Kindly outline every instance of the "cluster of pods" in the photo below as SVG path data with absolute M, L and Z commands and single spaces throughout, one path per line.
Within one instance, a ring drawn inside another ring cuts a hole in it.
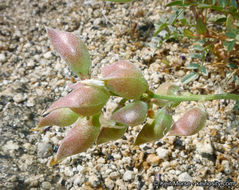
M 51 159 L 50 164 L 53 165 L 58 163 L 65 158 L 79 153 L 85 151 L 95 143 L 100 144 L 121 138 L 124 134 L 129 126 L 135 126 L 144 124 L 135 141 L 135 145 L 139 145 L 145 143 L 158 140 L 167 135 L 189 136 L 195 134 L 205 126 L 206 120 L 206 114 L 204 110 L 200 108 L 194 108 L 186 112 L 178 121 L 174 122 L 172 116 L 169 112 L 169 108 L 177 106 L 180 102 L 170 101 L 153 98 L 148 94 L 153 93 L 149 89 L 148 84 L 141 71 L 133 64 L 128 61 L 122 60 L 102 67 L 100 77 L 96 79 L 86 79 L 90 77 L 91 62 L 89 52 L 83 42 L 75 35 L 71 33 L 48 28 L 47 30 L 49 38 L 54 48 L 77 76 L 81 79 L 85 79 L 71 85 L 72 92 L 53 103 L 44 114 L 37 127 L 31 130 L 35 131 L 47 126 L 58 126 L 63 127 L 73 125 L 68 133 L 61 142 L 56 155 Z M 109 119 L 103 117 L 102 110 L 111 96 L 121 97 L 121 100 Z M 178 86 L 168 83 L 160 85 L 155 93 L 165 95 L 179 95 L 179 90 Z M 153 104 L 158 106 L 158 110 L 153 110 Z

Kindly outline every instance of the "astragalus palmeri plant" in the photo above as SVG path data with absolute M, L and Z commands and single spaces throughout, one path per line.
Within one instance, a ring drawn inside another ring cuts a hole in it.
M 73 125 L 69 132 L 62 141 L 56 155 L 50 162 L 51 165 L 57 164 L 65 158 L 79 153 L 85 151 L 95 143 L 100 144 L 121 138 L 126 131 L 128 126 L 132 127 L 140 124 L 144 125 L 135 140 L 135 145 L 158 140 L 167 135 L 176 136 L 189 136 L 197 133 L 206 125 L 206 111 L 202 108 L 193 108 L 187 111 L 178 121 L 174 122 L 170 110 L 178 105 L 183 101 L 206 101 L 220 99 L 224 99 L 239 100 L 239 95 L 231 94 L 199 95 L 195 95 L 188 93 L 183 93 L 176 85 L 169 83 L 164 83 L 154 92 L 150 90 L 148 84 L 141 71 L 135 65 L 128 61 L 124 60 L 120 60 L 114 63 L 103 66 L 101 70 L 101 77 L 97 79 L 90 79 L 91 60 L 87 48 L 81 40 L 71 33 L 48 28 L 48 36 L 54 48 L 73 71 L 81 80 L 71 85 L 72 91 L 67 95 L 54 102 L 44 114 L 37 127 L 31 130 L 36 131 L 46 126 L 52 126 L 56 125 L 62 127 Z M 111 118 L 107 120 L 103 115 L 102 109 L 111 96 L 121 97 L 121 100 L 116 108 L 112 113 Z M 156 110 L 153 109 L 153 104 L 158 105 Z

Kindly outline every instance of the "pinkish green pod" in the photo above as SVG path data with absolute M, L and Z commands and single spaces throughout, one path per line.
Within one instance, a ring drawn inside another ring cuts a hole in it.
M 83 86 L 78 85 L 79 88 L 78 88 L 74 90 L 66 96 L 61 98 L 57 101 L 53 103 L 50 107 L 45 113 L 46 114 L 60 108 L 69 108 L 73 111 L 79 115 L 85 116 L 89 116 L 94 115 L 101 111 L 101 110 L 108 100 L 110 96 L 108 91 L 103 87 L 96 86 L 82 85 Z
M 98 138 L 97 136 L 96 144 L 100 144 L 114 140 L 116 140 L 122 137 L 126 131 L 127 130 L 127 126 L 120 125 L 122 126 L 116 125 L 116 123 L 114 121 L 110 120 L 106 120 L 105 118 L 101 117 L 100 120 L 101 128 Z
M 100 131 L 100 127 L 93 124 L 92 119 L 87 120 L 86 118 L 82 118 L 84 119 L 79 119 L 74 125 L 73 127 L 62 141 L 55 157 L 54 156 L 50 162 L 50 165 L 54 165 L 58 163 L 67 157 L 80 153 L 85 151 L 93 145 Z
M 129 126 L 135 126 L 140 124 L 144 122 L 147 116 L 148 108 L 147 104 L 141 101 L 137 101 L 137 102 L 130 103 L 122 108 L 113 113 L 111 118 L 115 121 Z
M 74 73 L 78 76 L 80 77 L 84 77 L 89 74 L 89 72 L 91 64 L 90 56 L 86 46 L 85 45 L 81 40 L 73 34 L 69 32 L 61 31 L 55 29 L 49 28 L 47 28 L 48 36 L 54 48 L 61 56 L 66 62 Z
M 70 109 L 68 108 L 61 108 L 56 110 L 55 110 L 50 113 L 41 119 L 37 127 L 31 130 L 31 131 L 35 131 L 40 129 L 42 127 L 46 126 L 50 126 L 54 125 L 62 127 L 68 126 L 72 124 L 78 119 L 79 115 L 78 115 Z
M 179 90 L 179 86 L 175 85 L 171 83 L 167 83 L 167 82 L 162 84 L 157 88 L 156 93 L 156 94 L 165 95 L 178 95 Z M 162 107 L 170 103 L 170 101 L 158 99 L 152 99 L 152 102 L 156 104 L 161 107 Z M 173 106 L 176 106 L 180 103 L 173 103 Z
M 119 61 L 112 64 L 104 66 L 101 71 L 103 76 L 103 79 L 108 89 L 115 94 L 125 98 L 128 99 L 137 99 L 148 89 L 148 85 L 141 71 L 133 64 L 127 61 Z
M 206 122 L 206 112 L 202 110 L 199 108 L 193 108 L 185 113 L 179 120 L 174 123 L 169 133 L 169 135 L 174 136 L 188 136 L 193 135 L 197 133 L 205 126 Z
M 170 129 L 171 125 L 172 127 L 173 120 L 171 115 L 167 112 L 166 108 L 162 108 L 159 112 L 156 113 L 154 121 L 151 123 L 146 123 L 138 135 L 135 142 L 135 145 L 139 145 L 145 143 L 158 140 L 164 137 Z

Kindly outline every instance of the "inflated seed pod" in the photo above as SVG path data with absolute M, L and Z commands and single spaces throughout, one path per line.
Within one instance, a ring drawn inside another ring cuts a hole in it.
M 137 102 L 130 103 L 127 105 L 121 108 L 112 114 L 112 115 L 111 119 L 117 122 L 130 126 L 135 126 L 140 124 L 144 122 L 147 116 L 148 107 L 146 103 L 141 101 L 135 101 Z
M 70 93 L 64 97 L 61 98 L 57 101 L 53 103 L 50 107 L 45 113 L 46 114 L 51 112 L 60 108 L 69 108 L 73 111 L 79 115 L 84 116 L 91 116 L 96 114 L 101 111 L 101 110 L 108 100 L 110 96 L 109 92 L 103 87 L 86 85 L 82 85 L 77 85 L 77 88 Z
M 165 95 L 178 95 L 179 90 L 179 86 L 175 85 L 171 83 L 170 83 L 167 82 L 162 84 L 157 88 L 156 93 L 156 94 Z M 170 103 L 173 105 L 171 106 L 177 106 L 179 103 L 166 100 L 156 99 L 152 99 L 152 102 L 156 104 L 160 107 L 162 107 Z
M 138 99 L 148 88 L 148 84 L 143 75 L 141 71 L 133 64 L 128 61 L 119 61 L 112 64 L 104 66 L 101 71 L 103 78 L 102 80 L 104 80 L 107 88 L 114 94 L 123 97 L 127 99 Z
M 106 119 L 102 116 L 100 119 L 100 121 L 101 129 L 98 138 L 97 136 L 96 144 L 100 144 L 108 142 L 114 140 L 116 140 L 122 137 L 126 131 L 127 130 L 127 126 L 123 125 L 117 125 L 115 121 Z
M 193 135 L 197 133 L 205 126 L 206 122 L 206 112 L 203 110 L 199 108 L 193 108 L 186 112 L 179 120 L 174 123 L 170 131 L 169 130 L 169 135 L 174 136 L 188 136 Z
M 50 113 L 41 119 L 37 127 L 33 129 L 31 129 L 31 131 L 35 131 L 40 129 L 41 128 L 45 126 L 50 126 L 54 125 L 62 127 L 68 126 L 72 124 L 78 119 L 79 115 L 72 111 L 71 109 L 67 108 L 62 108 L 55 110 Z
M 47 28 L 48 36 L 54 48 L 61 56 L 66 62 L 71 69 L 77 76 L 85 78 L 84 77 L 88 75 L 89 75 L 91 63 L 90 56 L 86 46 L 85 45 L 81 40 L 80 38 L 69 32 L 61 31 L 55 29 L 49 28 Z
M 55 157 L 54 156 L 50 162 L 50 165 L 54 165 L 58 163 L 67 157 L 80 153 L 85 151 L 93 145 L 100 132 L 100 126 L 97 126 L 93 124 L 92 119 L 86 120 L 88 119 L 84 118 L 82 119 L 77 120 L 77 121 L 73 126 L 73 127 L 64 138 L 62 141 Z
M 158 111 L 155 115 L 155 118 L 152 123 L 146 123 L 138 135 L 135 141 L 135 145 L 139 145 L 145 143 L 158 140 L 164 137 L 170 129 L 171 125 L 172 127 L 173 120 L 171 115 L 167 112 L 166 108 L 162 108 L 162 109 Z

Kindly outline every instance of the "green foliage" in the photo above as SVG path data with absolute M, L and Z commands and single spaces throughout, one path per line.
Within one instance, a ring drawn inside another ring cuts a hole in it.
M 197 62 L 202 62 L 200 64 L 196 63 L 199 66 L 191 67 L 196 65 L 193 61 L 187 68 L 195 70 L 183 78 L 181 82 L 186 83 L 197 78 L 199 74 L 208 75 L 205 65 L 207 54 L 215 55 L 219 61 L 221 61 L 227 64 L 232 64 L 232 58 L 238 56 L 239 42 L 239 15 L 238 2 L 235 0 L 221 0 L 217 1 L 213 0 L 201 0 L 197 1 L 187 0 L 176 0 L 178 1 L 173 1 L 167 4 L 167 7 L 172 7 L 171 13 L 162 15 L 159 21 L 155 26 L 155 31 L 154 36 L 158 38 L 159 45 L 170 40 L 180 40 L 185 37 L 194 40 L 196 45 L 193 47 L 195 52 L 189 56 L 193 59 L 197 59 Z M 238 76 L 234 72 L 235 78 L 237 81 Z

